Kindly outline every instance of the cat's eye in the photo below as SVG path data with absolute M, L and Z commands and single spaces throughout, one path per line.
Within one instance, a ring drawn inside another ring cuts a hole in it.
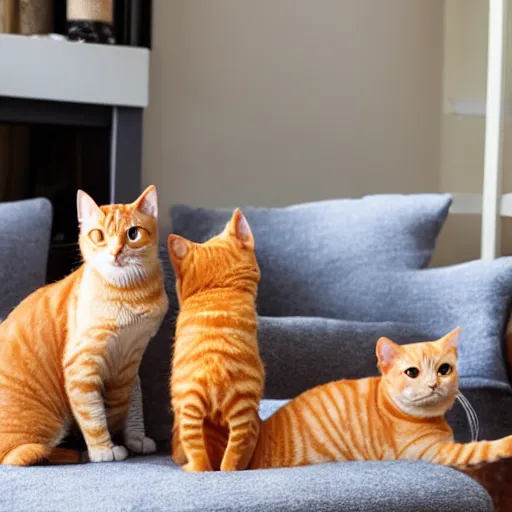
M 448 363 L 444 363 L 439 367 L 438 372 L 439 374 L 444 376 L 450 374 L 452 370 L 452 366 L 449 364 Z
M 130 242 L 136 242 L 140 239 L 142 235 L 140 230 L 138 227 L 132 226 L 127 231 L 127 237 Z
M 414 379 L 418 377 L 420 372 L 418 368 L 414 367 L 411 367 L 407 369 L 406 368 L 405 373 L 406 375 L 411 378 Z
M 102 243 L 104 240 L 104 235 L 102 231 L 98 229 L 94 229 L 89 233 L 89 237 L 93 243 L 98 244 Z

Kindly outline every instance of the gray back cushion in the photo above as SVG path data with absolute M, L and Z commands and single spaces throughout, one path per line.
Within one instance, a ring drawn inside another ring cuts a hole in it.
M 275 398 L 290 398 L 315 385 L 342 378 L 360 378 L 378 374 L 376 365 L 375 346 L 379 336 L 387 336 L 402 344 L 437 339 L 457 326 L 463 328 L 459 344 L 459 360 L 460 386 L 475 408 L 480 421 L 480 439 L 495 439 L 512 433 L 512 390 L 504 340 L 504 332 L 510 311 L 512 291 L 512 257 L 507 257 L 490 262 L 476 261 L 443 268 L 388 273 L 390 286 L 378 286 L 374 284 L 376 277 L 369 272 L 363 293 L 340 299 L 340 309 L 351 310 L 351 317 L 341 320 L 312 317 L 260 317 L 259 342 L 267 373 L 265 396 Z M 459 440 L 468 441 L 469 430 L 466 416 L 461 407 L 457 405 L 448 416 Z
M 459 360 L 460 386 L 466 389 L 483 387 L 511 391 L 504 342 L 504 332 L 509 314 L 512 291 L 512 256 L 489 262 L 477 261 L 441 268 L 387 273 L 389 286 L 376 285 L 377 276 L 371 273 L 366 274 L 361 293 L 339 298 L 340 310 L 348 313 L 342 320 L 313 317 L 260 317 L 259 341 L 267 371 L 265 396 L 273 398 L 290 398 L 315 385 L 342 378 L 361 378 L 377 374 L 375 347 L 379 336 L 386 336 L 401 344 L 438 339 L 458 326 L 462 328 L 459 344 Z
M 32 292 L 45 284 L 48 254 L 50 241 L 52 220 L 52 207 L 49 200 L 41 198 L 28 200 L 4 203 L 0 203 L 0 318 L 5 318 L 10 311 L 24 298 Z
M 313 315 L 339 318 L 338 298 L 355 293 L 362 293 L 360 276 L 367 272 L 419 269 L 427 265 L 431 257 L 437 237 L 447 215 L 451 200 L 449 195 L 424 194 L 420 195 L 374 195 L 356 199 L 345 199 L 315 202 L 282 208 L 242 208 L 255 235 L 256 251 L 262 274 L 258 297 L 258 312 L 267 316 Z M 232 210 L 211 210 L 180 205 L 171 209 L 173 232 L 197 242 L 203 242 L 221 231 L 232 214 Z
M 178 311 L 178 305 L 175 290 L 175 276 L 170 263 L 166 245 L 162 243 L 160 247 L 160 258 L 164 274 L 166 291 L 169 298 L 169 309 L 158 332 L 150 342 L 145 352 L 139 372 L 143 394 L 143 404 L 147 435 L 159 442 L 169 440 L 172 426 L 172 417 L 170 409 L 169 383 L 173 341 L 175 332 L 175 323 Z

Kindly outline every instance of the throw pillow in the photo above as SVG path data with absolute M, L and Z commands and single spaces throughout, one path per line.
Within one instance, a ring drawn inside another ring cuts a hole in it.
M 422 195 L 374 195 L 356 199 L 345 199 L 315 202 L 282 208 L 261 208 L 249 207 L 243 209 L 255 237 L 256 251 L 262 274 L 258 297 L 258 309 L 260 314 L 268 316 L 329 316 L 339 319 L 336 301 L 332 302 L 333 297 L 349 296 L 353 293 L 361 293 L 361 282 L 356 278 L 367 272 L 419 269 L 427 265 L 431 257 L 437 237 L 447 215 L 451 200 L 449 195 L 426 194 Z M 180 205 L 171 209 L 173 232 L 197 242 L 202 242 L 222 231 L 233 210 L 211 210 Z
M 12 309 L 23 299 L 32 292 L 45 284 L 52 220 L 52 207 L 50 201 L 42 198 L 14 202 L 0 203 L 0 314 L 0 318 L 5 318 Z

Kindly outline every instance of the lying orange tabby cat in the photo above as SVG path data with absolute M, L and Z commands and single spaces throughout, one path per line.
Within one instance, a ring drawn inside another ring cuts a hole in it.
M 254 240 L 249 226 L 241 211 L 236 210 L 223 232 L 203 244 L 197 244 L 176 235 L 170 235 L 168 241 L 169 254 L 176 274 L 176 290 L 181 305 L 177 322 L 171 383 L 172 405 L 175 417 L 173 432 L 173 457 L 176 463 L 183 464 L 186 471 L 232 470 L 247 468 L 257 439 L 259 426 L 258 407 L 263 392 L 264 370 L 260 359 L 257 341 L 257 321 L 255 302 L 260 273 L 254 252 Z
M 512 456 L 512 436 L 495 441 L 484 441 L 461 444 L 454 442 L 451 428 L 443 416 L 453 404 L 458 390 L 457 347 L 460 329 L 456 329 L 439 340 L 401 346 L 384 337 L 377 342 L 377 355 L 382 377 L 353 380 L 342 380 L 322 385 L 307 391 L 285 405 L 261 425 L 259 439 L 250 468 L 287 467 L 322 463 L 331 461 L 417 459 L 438 463 L 462 469 Z
M 132 389 L 134 398 L 141 400 L 138 385 L 138 370 L 145 347 L 158 328 L 168 307 L 157 250 L 157 195 L 154 187 L 149 187 L 133 204 L 99 206 L 84 192 L 78 191 L 77 201 L 80 230 L 80 249 L 85 262 L 80 268 L 63 280 L 39 289 L 24 300 L 0 325 L 0 464 L 31 465 L 42 461 L 65 462 L 70 453 L 57 447 L 75 419 L 87 443 L 89 459 L 94 462 L 126 459 L 128 453 L 125 447 L 113 445 L 110 434 L 124 426 L 125 444 L 135 452 L 154 451 L 155 445 L 140 428 L 133 429 L 133 421 L 125 421 L 128 409 L 139 412 L 141 403 L 129 405 Z

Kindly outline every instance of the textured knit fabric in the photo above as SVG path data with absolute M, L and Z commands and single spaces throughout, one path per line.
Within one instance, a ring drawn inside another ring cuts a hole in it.
M 44 285 L 46 280 L 46 271 L 52 220 L 52 210 L 51 203 L 46 199 L 34 199 L 0 204 L 0 318 L 5 318 L 10 311 L 24 298 L 36 289 Z
M 292 512 L 296 511 L 311 512 L 412 512 L 492 512 L 492 506 L 487 493 L 471 479 L 458 471 L 440 466 L 416 462 L 366 462 L 338 463 L 288 469 L 192 474 L 183 472 L 173 464 L 167 455 L 135 458 L 120 462 L 65 466 L 20 468 L 0 466 L 0 510 L 8 512 L 67 512 L 71 511 L 132 512 Z
M 267 396 L 290 397 L 318 382 L 344 378 L 358 378 L 373 375 L 376 367 L 375 346 L 379 336 L 387 336 L 400 343 L 419 341 L 435 340 L 457 327 L 463 328 L 459 344 L 459 369 L 462 387 L 503 387 L 510 390 L 505 357 L 504 330 L 509 315 L 512 292 L 512 258 L 508 257 L 489 262 L 478 261 L 442 268 L 413 271 L 380 273 L 366 272 L 360 274 L 361 288 L 344 293 L 341 288 L 338 295 L 329 296 L 333 314 L 337 309 L 341 321 L 310 317 L 260 318 L 260 343 L 268 371 Z M 387 276 L 387 285 L 376 285 L 375 280 Z
M 316 202 L 281 208 L 242 208 L 255 236 L 256 251 L 262 274 L 258 297 L 258 310 L 261 315 L 270 316 L 312 315 L 338 318 L 332 298 L 342 293 L 347 296 L 352 292 L 362 293 L 367 283 L 364 279 L 364 272 L 415 269 L 423 268 L 430 260 L 437 236 L 446 217 L 452 199 L 447 195 L 426 194 L 422 195 L 374 195 L 356 199 L 346 199 Z M 233 210 L 209 210 L 176 205 L 171 211 L 173 232 L 197 242 L 201 242 L 222 231 Z M 377 275 L 375 286 L 382 285 Z
M 400 343 L 427 340 L 427 332 L 422 332 L 412 325 L 388 322 L 378 323 L 347 321 L 313 317 L 259 317 L 259 345 L 266 372 L 265 396 L 271 398 L 291 398 L 308 389 L 320 384 L 336 380 L 361 378 L 378 375 L 375 351 L 376 342 L 380 336 L 387 336 Z
M 145 352 L 139 373 L 143 392 L 143 402 L 145 422 L 147 435 L 158 441 L 167 441 L 170 437 L 170 433 L 172 425 L 172 416 L 170 412 L 169 382 L 172 351 L 172 345 L 174 340 L 175 322 L 178 311 L 178 305 L 175 292 L 175 277 L 169 261 L 166 246 L 162 245 L 160 249 L 160 257 L 165 278 L 165 286 L 169 301 L 169 309 L 156 336 L 151 340 Z
M 507 374 L 507 365 L 505 361 L 504 332 L 510 311 L 510 298 L 512 294 L 512 257 L 507 257 L 488 262 L 480 260 L 453 266 L 417 271 L 387 273 L 388 286 L 373 286 L 375 275 L 370 272 L 366 273 L 366 283 L 359 294 L 354 292 L 351 296 L 330 297 L 332 301 L 337 301 L 341 318 L 366 322 L 401 322 L 412 326 L 428 339 L 437 339 L 457 327 L 463 328 L 459 344 L 459 360 L 458 367 L 464 387 L 503 387 L 510 389 Z

